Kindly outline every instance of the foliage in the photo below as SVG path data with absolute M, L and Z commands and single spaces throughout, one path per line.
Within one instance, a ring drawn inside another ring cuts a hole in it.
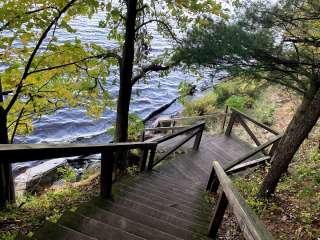
M 247 80 L 240 78 L 233 78 L 229 80 L 222 82 L 215 86 L 213 92 L 192 101 L 184 101 L 184 106 L 183 115 L 197 116 L 215 113 L 226 105 L 233 107 L 239 108 L 241 110 L 252 108 L 253 103 L 262 90 L 265 89 L 265 83 L 263 82 L 258 83 L 249 79 Z
M 139 166 L 135 165 L 129 167 L 128 166 L 127 171 L 130 176 L 136 176 L 139 172 Z
M 69 183 L 72 182 L 76 181 L 77 174 L 75 170 L 72 167 L 68 166 L 63 166 L 65 167 L 60 167 L 57 169 L 57 173 L 61 175 L 64 180 Z
M 11 142 L 16 134 L 29 134 L 32 130 L 32 119 L 40 117 L 44 114 L 49 114 L 64 107 L 85 107 L 91 115 L 97 116 L 104 110 L 106 105 L 111 104 L 110 95 L 97 86 L 103 85 L 106 79 L 106 75 L 109 70 L 110 62 L 102 64 L 103 60 L 113 57 L 112 53 L 101 48 L 95 44 L 83 44 L 75 35 L 73 41 L 61 42 L 56 35 L 57 30 L 66 32 L 72 36 L 75 32 L 69 22 L 77 16 L 82 15 L 90 17 L 97 12 L 100 5 L 97 0 L 61 0 L 51 1 L 37 0 L 30 5 L 30 1 L 10 0 L 2 4 L 0 18 L 0 57 L 5 66 L 5 70 L 0 73 L 0 94 L 1 110 L 4 114 L 0 121 L 6 122 Z
M 77 186 L 69 184 L 68 187 L 57 189 L 50 189 L 38 196 L 29 193 L 18 199 L 17 206 L 13 205 L 8 206 L 7 210 L 0 211 L 0 222 L 1 226 L 0 235 L 0 239 L 15 239 L 19 231 L 30 236 L 31 236 L 36 229 L 46 220 L 56 222 L 64 211 L 73 209 L 81 203 L 97 195 L 98 190 L 96 181 L 92 181 L 89 183 L 85 183 L 82 185 L 78 184 Z
M 238 8 L 238 13 L 237 18 L 234 22 L 208 20 L 205 28 L 194 25 L 192 31 L 189 32 L 187 37 L 174 57 L 175 60 L 184 62 L 188 65 L 198 64 L 212 67 L 217 71 L 223 70 L 228 72 L 232 75 L 248 75 L 256 79 L 263 79 L 284 85 L 293 89 L 299 93 L 306 93 L 309 88 L 317 78 L 316 74 L 317 64 L 319 61 L 319 48 L 318 39 L 320 35 L 319 28 L 319 1 L 309 0 L 305 1 L 293 0 L 280 1 L 276 4 L 272 4 L 268 1 L 260 1 L 252 2 L 240 1 Z
M 319 193 L 320 185 L 317 181 L 317 173 L 319 174 L 320 161 L 318 144 L 320 129 L 317 125 L 309 138 L 305 140 L 304 144 L 300 148 L 298 153 L 287 174 L 281 180 L 277 189 L 277 197 L 264 201 L 255 198 L 257 192 L 261 183 L 269 168 L 263 168 L 255 169 L 245 176 L 236 176 L 233 180 L 237 188 L 248 203 L 260 216 L 270 229 L 275 229 L 272 233 L 276 239 L 281 239 L 285 240 L 289 237 L 296 239 L 316 239 L 320 234 L 318 226 L 319 222 L 320 202 L 320 195 Z M 284 223 L 284 227 L 279 229 L 278 225 Z
M 253 116 L 256 120 L 267 125 L 271 126 L 274 122 L 275 102 L 270 98 L 272 94 L 271 95 L 271 91 L 275 88 L 269 87 L 271 88 L 266 88 L 256 99 L 256 100 L 253 105 L 251 111 L 250 109 L 249 114 Z
M 249 97 L 239 96 L 232 96 L 228 98 L 226 102 L 226 105 L 229 107 L 237 109 L 241 111 L 244 111 L 246 109 L 251 108 L 254 100 Z
M 144 128 L 144 124 L 141 118 L 135 114 L 129 114 L 129 118 L 128 135 L 128 141 L 139 141 L 140 139 L 140 135 Z M 109 129 L 107 130 L 110 135 L 115 136 L 115 124 L 113 124 L 113 126 Z

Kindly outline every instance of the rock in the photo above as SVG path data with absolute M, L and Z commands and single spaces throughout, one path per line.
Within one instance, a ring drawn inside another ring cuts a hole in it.
M 57 168 L 67 165 L 67 160 L 64 158 L 60 158 L 58 159 L 54 159 L 46 161 L 36 166 L 30 168 L 20 175 L 16 176 L 15 181 L 15 187 L 17 195 L 21 195 L 27 191 L 37 191 L 47 185 L 51 184 L 57 180 L 58 178 Z
M 152 127 L 154 128 L 161 127 L 170 127 L 171 123 L 171 117 L 169 116 L 162 116 L 158 118 L 152 123 Z

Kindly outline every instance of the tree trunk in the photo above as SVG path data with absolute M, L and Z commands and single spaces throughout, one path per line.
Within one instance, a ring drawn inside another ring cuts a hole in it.
M 263 182 L 259 192 L 258 197 L 263 198 L 269 197 L 274 193 L 278 183 L 282 175 L 287 172 L 288 167 L 292 159 L 299 148 L 317 122 L 320 116 L 320 90 L 319 86 L 310 89 L 308 94 L 304 97 L 302 103 L 297 110 L 294 116 L 286 130 L 282 138 L 279 143 L 274 155 L 273 154 L 272 161 L 271 169 L 266 177 Z
M 0 164 L 0 208 L 4 208 L 5 207 L 7 203 L 14 203 L 15 201 L 15 195 L 13 179 L 12 170 L 11 164 L 7 163 L 3 164 Z M 0 106 L 0 144 L 9 144 L 8 135 L 6 120 L 6 115 L 4 111 L 3 107 Z
M 137 12 L 136 8 L 137 0 L 128 0 L 127 6 L 126 27 L 125 40 L 123 48 L 122 59 L 120 70 L 120 84 L 117 108 L 116 128 L 115 137 L 115 142 L 126 142 L 128 139 L 128 123 L 129 109 L 131 97 L 132 87 L 133 66 L 134 58 L 135 34 L 135 29 Z M 125 157 L 121 159 L 120 165 L 121 169 L 126 169 L 127 165 L 127 160 Z

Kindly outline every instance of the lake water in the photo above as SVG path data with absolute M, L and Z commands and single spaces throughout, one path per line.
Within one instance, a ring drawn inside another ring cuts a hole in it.
M 34 130 L 32 134 L 28 136 L 16 136 L 16 143 L 46 143 L 67 142 L 78 143 L 76 142 L 87 143 L 105 143 L 111 141 L 111 136 L 106 134 L 106 130 L 110 128 L 115 120 L 116 113 L 107 108 L 100 119 L 95 119 L 88 117 L 83 109 L 67 109 L 58 110 L 55 114 L 48 116 L 44 116 L 39 120 L 34 120 Z M 187 74 L 179 70 L 174 70 L 167 77 L 160 78 L 158 74 L 152 74 L 146 85 L 142 83 L 134 86 L 130 111 L 136 114 L 142 118 L 144 118 L 157 109 L 175 99 L 178 95 L 178 87 L 180 82 L 187 81 L 192 83 L 196 83 L 196 77 Z M 98 22 L 105 17 L 101 13 L 96 15 L 91 19 L 80 17 L 72 22 L 73 27 L 77 29 L 76 36 L 84 42 L 93 42 L 109 48 L 113 48 L 117 46 L 115 42 L 108 41 L 106 37 L 107 33 L 106 29 L 98 28 Z M 163 53 L 165 49 L 170 48 L 169 42 L 158 35 L 151 25 L 150 30 L 154 36 L 152 47 L 152 52 L 153 56 Z M 216 80 L 211 78 L 208 71 L 205 79 L 197 83 L 198 90 L 209 84 L 215 84 Z M 72 41 L 75 37 L 60 31 L 56 31 L 62 42 L 68 40 Z M 169 115 L 171 115 L 182 109 L 179 104 L 175 104 L 163 113 Z M 113 96 L 117 96 L 118 90 L 118 86 L 112 86 L 109 90 Z M 18 168 L 25 165 L 18 164 Z M 138 90 L 141 94 L 136 94 Z

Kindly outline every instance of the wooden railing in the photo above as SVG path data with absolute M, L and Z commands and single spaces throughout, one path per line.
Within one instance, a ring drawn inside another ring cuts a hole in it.
M 157 142 L 137 142 L 135 143 L 120 143 L 96 145 L 72 144 L 0 144 L 0 164 L 7 163 L 14 163 L 49 159 L 56 158 L 76 156 L 96 154 L 101 154 L 101 166 L 100 189 L 101 197 L 106 198 L 111 196 L 115 162 L 114 161 L 114 153 L 119 152 L 128 151 L 134 149 L 139 149 L 144 153 L 143 156 L 147 158 L 149 151 L 154 152 L 157 146 Z M 146 159 L 142 159 L 142 161 L 146 161 Z
M 224 171 L 220 164 L 216 161 L 213 162 L 213 167 L 219 183 L 221 187 L 217 204 L 214 211 L 214 215 L 211 222 L 209 229 L 209 237 L 215 239 L 222 222 L 224 214 L 229 204 L 235 216 L 243 234 L 245 239 L 254 240 L 269 240 L 273 239 L 272 235 L 268 231 L 264 225 L 253 212 L 249 207 L 244 199 L 240 195 L 231 181 Z
M 116 165 L 114 159 L 115 152 L 126 152 L 134 149 L 138 149 L 141 151 L 140 172 L 144 171 L 148 161 L 148 170 L 150 170 L 168 156 L 193 137 L 196 136 L 194 145 L 194 149 L 198 150 L 202 134 L 206 123 L 201 123 L 183 129 L 178 132 L 174 133 L 151 142 L 119 143 L 102 144 L 98 145 L 74 144 L 0 144 L 0 164 L 9 164 L 21 162 L 44 160 L 56 158 L 79 156 L 97 154 L 101 154 L 101 165 L 100 188 L 100 193 L 101 197 L 106 198 L 111 197 L 112 189 L 112 185 L 116 172 L 114 168 Z M 190 133 L 187 137 L 177 144 L 164 155 L 159 158 L 154 162 L 155 155 L 157 147 L 159 144 L 181 135 L 187 134 Z M 1 208 L 5 206 L 0 206 Z
M 216 118 L 221 118 L 222 130 L 224 124 L 226 120 L 226 117 L 230 115 L 227 110 L 224 112 L 216 112 L 212 114 L 198 116 L 178 117 L 167 119 L 160 120 L 158 123 L 162 126 L 168 126 L 166 127 L 147 128 L 143 131 L 145 132 L 149 131 L 154 132 L 152 131 L 159 132 L 159 131 L 166 132 L 172 129 L 172 133 L 177 130 L 180 130 L 198 123 L 201 122 L 206 122 L 209 120 L 213 121 L 212 120 Z
M 231 108 L 231 113 L 232 111 L 230 118 L 229 123 L 225 132 L 226 136 L 230 136 L 232 130 L 235 123 L 239 122 L 241 126 L 242 126 L 257 146 L 261 146 L 261 143 L 253 132 L 247 124 L 246 121 L 248 121 L 265 130 L 277 136 L 281 134 L 278 132 L 266 125 L 257 121 L 244 113 L 237 110 L 233 108 Z M 264 152 L 266 156 L 268 153 Z
M 155 155 L 156 151 L 151 151 L 151 155 L 149 159 L 148 168 L 148 170 L 150 170 L 157 165 L 167 157 L 188 141 L 194 137 L 195 137 L 195 140 L 193 148 L 193 149 L 198 151 L 202 136 L 205 126 L 205 121 L 200 123 L 193 126 L 185 127 L 181 130 L 177 132 L 160 138 L 153 141 L 153 142 L 157 144 L 157 145 L 165 142 L 182 135 L 187 135 L 186 137 L 177 143 L 168 151 L 164 154 L 155 160 L 157 161 L 155 162 L 154 163 Z
M 232 111 L 228 125 L 225 132 L 225 136 L 230 136 L 234 125 L 238 121 L 240 124 L 254 141 L 256 143 L 257 147 L 248 152 L 246 155 L 242 156 L 238 159 L 232 161 L 225 166 L 224 165 L 224 169 L 228 175 L 236 173 L 252 167 L 264 164 L 269 161 L 270 161 L 278 143 L 283 135 L 262 123 L 258 122 L 247 115 L 237 110 L 232 108 L 231 111 Z M 249 121 L 275 135 L 272 139 L 262 144 L 257 138 L 251 130 L 245 121 Z M 214 169 L 212 169 L 207 186 L 207 190 L 216 191 L 218 184 L 217 177 L 215 173 Z M 258 158 L 258 159 L 246 162 L 250 158 L 260 152 L 263 152 L 266 157 Z M 271 146 L 269 153 L 264 150 Z

